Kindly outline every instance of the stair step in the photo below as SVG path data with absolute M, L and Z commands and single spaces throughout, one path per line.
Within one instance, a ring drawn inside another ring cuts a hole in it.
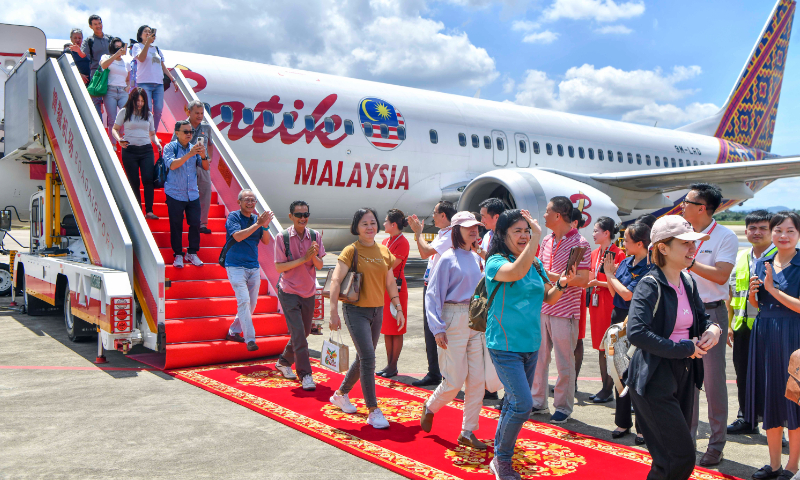
M 208 298 L 217 297 L 229 297 L 234 295 L 234 292 L 229 281 L 226 279 L 222 280 L 175 281 L 171 282 L 170 288 L 166 289 L 166 299 L 170 300 L 175 299 Z M 269 284 L 266 280 L 260 283 L 259 295 L 268 295 Z
M 166 195 L 163 189 L 158 189 L 154 191 L 154 202 L 159 203 L 166 203 Z M 218 198 L 218 193 L 212 190 L 210 203 L 213 205 L 219 203 Z M 140 198 L 144 199 L 144 190 L 140 188 Z
M 169 344 L 189 342 L 224 340 L 230 326 L 234 320 L 234 316 L 221 317 L 188 319 L 171 319 L 165 321 L 166 340 Z M 284 316 L 280 314 L 262 314 L 252 316 L 256 337 L 280 335 L 288 335 L 288 330 Z
M 206 264 L 201 268 L 191 266 L 178 269 L 172 266 L 171 260 L 165 267 L 165 279 L 172 281 L 195 280 L 207 280 L 228 279 L 227 274 L 225 269 L 217 263 L 210 264 Z M 262 282 L 266 280 L 262 279 Z
M 209 211 L 209 219 L 214 218 L 226 218 L 225 213 L 225 206 L 211 203 Z M 154 203 L 153 208 L 153 213 L 160 217 L 164 218 L 168 218 L 168 207 L 166 203 Z
M 223 247 L 207 247 L 205 248 L 200 248 L 197 254 L 200 259 L 205 263 L 218 264 L 219 258 Z M 171 248 L 159 248 L 160 251 L 165 263 L 173 264 L 174 259 L 174 255 Z M 186 268 L 203 268 L 201 267 L 196 267 L 192 265 L 186 265 Z M 184 251 L 185 253 L 188 243 L 183 243 Z
M 152 233 L 161 232 L 170 232 L 169 221 L 168 216 L 160 216 L 159 220 L 152 220 L 148 219 L 147 223 Z M 224 218 L 209 218 L 208 227 L 215 232 L 224 232 L 226 219 Z M 188 225 L 184 219 L 183 226 L 183 231 L 188 233 Z
M 201 234 L 201 248 L 206 247 L 224 247 L 226 240 L 226 232 L 213 232 L 210 234 Z M 157 232 L 152 234 L 157 244 L 160 248 L 166 248 L 170 247 L 170 232 Z M 182 241 L 184 245 L 188 245 L 188 232 L 184 232 L 182 235 Z
M 260 350 L 251 352 L 247 350 L 246 345 L 242 343 L 226 341 L 216 341 L 192 343 L 174 344 L 166 344 L 166 354 L 165 369 L 172 369 L 200 365 L 211 365 L 278 355 L 283 351 L 289 340 L 289 336 L 264 337 L 255 339 Z
M 213 316 L 231 316 L 236 314 L 237 310 L 237 301 L 235 297 L 183 299 L 177 300 L 174 299 L 165 301 L 165 318 L 170 319 Z M 274 313 L 278 312 L 278 302 L 277 298 L 272 296 L 260 295 L 258 298 L 255 314 Z

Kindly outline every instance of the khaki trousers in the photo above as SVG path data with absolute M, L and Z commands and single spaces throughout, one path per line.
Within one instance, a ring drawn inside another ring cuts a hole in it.
M 465 399 L 462 430 L 473 432 L 478 431 L 480 411 L 483 405 L 484 389 L 484 368 L 483 333 L 472 330 L 468 327 L 468 304 L 445 304 L 442 313 L 442 318 L 446 323 L 447 349 L 438 348 L 438 360 L 443 379 L 426 403 L 428 409 L 434 414 L 455 398 L 466 382 L 464 401 Z
M 548 408 L 548 375 L 552 349 L 554 353 L 558 375 L 554 391 L 554 403 L 555 409 L 569 416 L 573 411 L 574 404 L 576 375 L 574 351 L 578 338 L 578 320 L 567 318 L 541 314 L 541 325 L 542 337 L 533 385 L 531 390 L 534 410 Z

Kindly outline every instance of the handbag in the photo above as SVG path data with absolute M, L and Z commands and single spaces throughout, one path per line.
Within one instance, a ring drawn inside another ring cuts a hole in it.
M 358 251 L 354 242 L 354 253 L 350 268 L 340 285 L 339 300 L 354 304 L 358 302 L 360 297 L 360 292 L 363 280 L 363 273 L 357 272 L 358 258 Z M 330 298 L 330 294 L 333 281 L 333 277 L 334 269 L 330 269 L 328 273 L 322 293 L 323 297 Z
M 154 188 L 159 189 L 164 187 L 166 183 L 169 171 L 165 164 L 162 153 L 159 157 L 154 166 L 154 171 L 153 184 Z
M 225 267 L 226 258 L 228 251 L 236 242 L 232 235 L 231 235 L 226 242 L 221 252 L 219 257 L 218 262 L 220 266 Z M 246 227 L 242 227 L 241 218 L 239 220 L 240 231 L 253 225 Z
M 785 394 L 785 397 L 793 403 L 800 404 L 800 350 L 795 350 L 790 357 L 788 370 L 789 376 L 787 383 Z
M 97 97 L 105 96 L 107 92 L 108 86 L 109 69 L 98 68 L 92 77 L 87 89 L 90 96 Z
M 324 340 L 322 348 L 320 364 L 324 367 L 338 373 L 346 372 L 349 368 L 349 347 L 341 342 L 341 330 L 337 330 L 339 342 L 332 340 L 332 333 L 328 340 Z

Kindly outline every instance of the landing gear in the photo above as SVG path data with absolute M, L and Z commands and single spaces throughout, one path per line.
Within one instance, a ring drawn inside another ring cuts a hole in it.
M 92 334 L 95 330 L 94 326 L 91 324 L 74 316 L 71 310 L 71 297 L 69 288 L 67 287 L 65 291 L 64 303 L 63 304 L 65 324 L 68 337 L 72 342 L 80 342 L 91 338 Z

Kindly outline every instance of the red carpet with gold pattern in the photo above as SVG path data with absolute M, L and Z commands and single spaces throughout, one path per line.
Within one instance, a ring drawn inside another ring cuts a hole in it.
M 482 410 L 479 430 L 475 435 L 491 447 L 483 452 L 457 445 L 456 440 L 460 432 L 463 404 L 455 400 L 435 415 L 432 433 L 426 434 L 420 429 L 419 420 L 423 404 L 431 392 L 386 379 L 376 378 L 376 389 L 380 407 L 392 426 L 385 430 L 377 430 L 366 424 L 367 412 L 358 383 L 349 396 L 359 411 L 351 415 L 330 404 L 328 399 L 341 383 L 344 375 L 316 367 L 313 375 L 318 388 L 312 392 L 303 391 L 298 382 L 284 379 L 274 367 L 274 360 L 260 360 L 219 366 L 197 367 L 166 371 L 171 375 L 244 406 L 362 458 L 413 479 L 462 479 L 490 480 L 494 478 L 487 467 L 493 456 L 492 448 L 499 412 L 486 408 Z M 612 472 L 619 472 L 621 478 L 645 478 L 649 470 L 650 458 L 646 452 L 607 442 L 542 423 L 527 421 L 517 441 L 514 463 L 523 478 L 558 477 L 565 479 L 596 479 L 613 477 Z M 691 478 L 698 480 L 730 479 L 734 477 L 698 468 Z

